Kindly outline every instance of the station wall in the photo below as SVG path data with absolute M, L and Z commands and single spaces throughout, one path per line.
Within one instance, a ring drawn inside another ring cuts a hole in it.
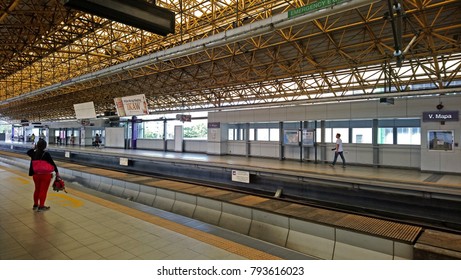
M 415 97 L 395 98 L 394 105 L 381 103 L 377 100 L 342 102 L 323 104 L 304 105 L 287 107 L 277 107 L 231 111 L 209 112 L 208 121 L 214 123 L 219 123 L 224 128 L 227 124 L 244 123 L 327 120 L 383 119 L 392 118 L 421 118 L 421 145 L 380 145 L 374 146 L 370 144 L 344 144 L 346 160 L 351 163 L 371 165 L 376 163 L 374 158 L 378 157 L 379 165 L 397 167 L 414 168 L 426 171 L 461 173 L 461 121 L 446 121 L 443 125 L 440 121 L 424 122 L 422 118 L 424 112 L 430 112 L 437 111 L 436 106 L 440 104 L 445 105 L 442 111 L 461 111 L 461 95 L 446 95 L 433 97 Z M 208 146 L 208 154 L 250 155 L 276 158 L 280 156 L 281 145 L 273 142 L 256 141 L 248 143 L 244 141 L 227 141 L 227 139 L 221 139 L 221 145 Z M 427 138 L 428 130 L 445 130 L 454 131 L 453 149 L 449 151 L 441 150 L 430 150 Z M 298 146 L 284 147 L 284 158 L 291 159 L 315 160 L 313 150 L 306 149 L 303 153 Z M 324 161 L 332 161 L 334 154 L 329 149 L 334 147 L 334 143 L 321 144 L 317 151 L 317 159 Z
M 439 172 L 461 173 L 461 121 L 446 121 L 443 125 L 440 121 L 424 122 L 422 118 L 424 112 L 430 112 L 437 111 L 436 106 L 443 103 L 444 107 L 441 111 L 461 111 L 461 95 L 445 95 L 444 96 L 395 98 L 394 105 L 380 103 L 379 100 L 337 102 L 335 103 L 306 105 L 212 112 L 208 113 L 208 140 L 191 140 L 187 139 L 183 141 L 183 152 L 205 153 L 213 155 L 231 155 L 261 157 L 309 161 L 332 162 L 334 154 L 331 150 L 335 143 L 318 143 L 317 148 L 293 146 L 282 146 L 280 142 L 266 141 L 228 141 L 228 128 L 230 124 L 239 124 L 269 122 L 285 122 L 347 120 L 417 118 L 421 118 L 421 145 L 383 145 L 344 143 L 345 155 L 348 163 L 363 165 L 372 165 L 418 169 L 422 171 Z M 454 132 L 453 147 L 450 151 L 429 149 L 428 134 L 432 130 L 445 130 Z M 137 145 L 138 149 L 175 151 L 174 140 L 148 139 L 138 139 Z M 98 127 L 104 130 L 105 123 L 97 123 L 92 127 L 86 127 L 87 132 L 84 145 L 91 145 L 91 129 Z M 49 123 L 50 131 L 56 127 L 79 127 L 79 123 L 74 121 L 67 123 Z

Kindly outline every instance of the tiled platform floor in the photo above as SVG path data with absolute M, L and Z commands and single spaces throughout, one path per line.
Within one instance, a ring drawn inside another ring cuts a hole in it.
M 106 199 L 83 192 L 76 187 L 68 187 L 69 193 L 55 193 L 50 190 L 47 201 L 51 207 L 50 211 L 38 213 L 32 210 L 33 181 L 23 170 L 0 164 L 0 259 L 45 259 L 62 260 L 75 259 L 94 260 L 101 259 L 118 260 L 143 259 L 147 260 L 164 259 L 230 259 L 234 260 L 249 259 L 280 259 L 280 257 L 265 252 L 279 249 L 270 244 L 259 244 L 264 249 L 260 250 L 241 244 L 246 242 L 258 246 L 259 240 L 248 240 L 247 236 L 234 237 L 235 233 L 227 232 L 222 235 L 232 236 L 237 242 L 207 232 L 215 231 L 205 224 L 169 213 L 165 213 L 159 210 L 151 209 L 146 210 L 152 212 L 158 211 L 159 216 L 142 211 L 142 206 L 138 209 L 131 208 L 128 201 L 122 201 L 122 204 L 110 201 L 119 199 L 110 197 Z M 306 258 L 298 254 L 286 252 L 279 253 L 287 258 Z

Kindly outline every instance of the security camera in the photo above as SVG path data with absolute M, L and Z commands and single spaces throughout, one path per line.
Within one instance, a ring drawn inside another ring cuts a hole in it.
M 444 107 L 445 106 L 441 103 L 439 104 L 435 107 L 439 110 L 443 109 Z

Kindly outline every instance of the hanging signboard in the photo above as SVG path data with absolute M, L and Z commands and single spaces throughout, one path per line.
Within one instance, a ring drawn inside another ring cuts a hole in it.
M 423 122 L 431 122 L 450 121 L 459 121 L 459 111 L 435 111 L 433 112 L 423 112 Z
M 315 11 L 331 7 L 334 5 L 336 5 L 346 1 L 342 0 L 320 0 L 315 2 L 314 2 L 305 6 L 292 10 L 288 11 L 288 18 L 292 18 L 293 17 L 302 15 Z
M 89 102 L 81 103 L 77 104 L 73 104 L 75 113 L 77 119 L 87 119 L 96 118 L 96 114 L 94 105 L 93 101 Z
M 181 114 L 177 114 L 176 116 L 176 120 L 179 120 L 184 123 L 185 122 L 191 122 L 191 115 Z
M 115 107 L 116 107 L 117 114 L 119 117 L 123 117 L 126 116 L 126 113 L 124 109 L 122 98 L 114 98 Z
M 146 98 L 144 94 L 139 94 L 141 95 L 136 95 L 118 98 L 114 98 L 115 106 L 119 117 L 144 115 L 148 114 L 148 107 Z
M 208 124 L 208 128 L 220 128 L 220 122 L 209 122 Z

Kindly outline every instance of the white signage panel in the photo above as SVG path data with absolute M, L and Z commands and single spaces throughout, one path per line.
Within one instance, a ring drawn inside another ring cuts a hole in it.
M 77 120 L 78 119 L 87 119 L 96 118 L 96 114 L 94 105 L 93 101 L 89 102 L 88 102 L 76 104 L 73 105 L 74 107 L 75 112 Z
M 120 165 L 123 166 L 128 166 L 128 162 L 129 162 L 128 158 L 120 158 Z
M 247 171 L 232 170 L 232 181 L 240 182 L 245 183 L 250 183 L 250 173 Z

